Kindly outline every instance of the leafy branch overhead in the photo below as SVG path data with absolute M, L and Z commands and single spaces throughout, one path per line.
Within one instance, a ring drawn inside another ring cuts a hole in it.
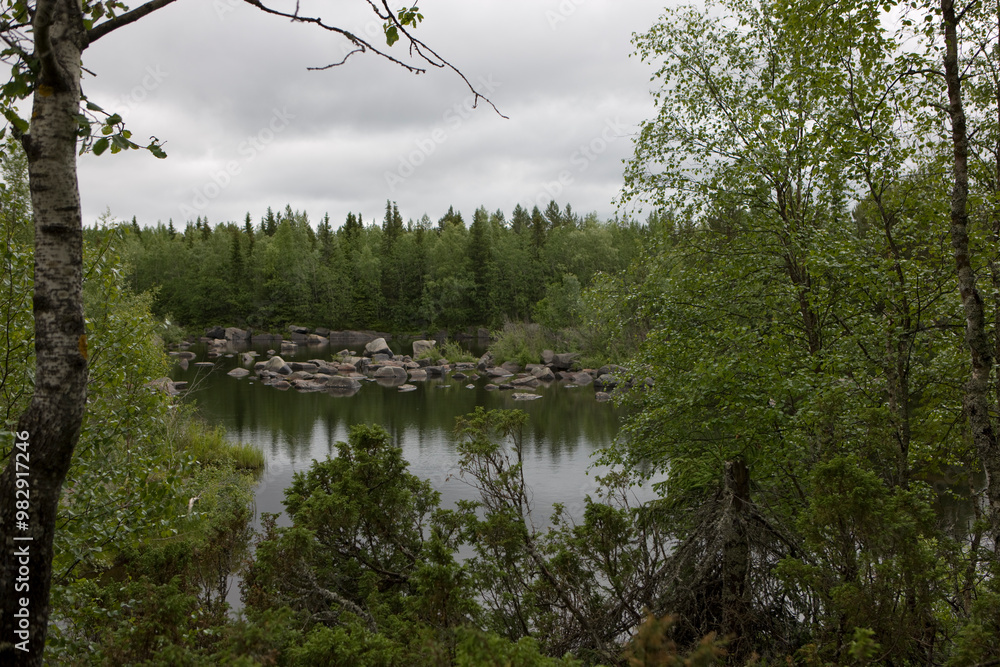
M 418 7 L 415 5 L 408 9 L 400 9 L 397 14 L 398 24 L 404 26 L 410 26 L 415 28 L 419 22 L 423 20 L 423 15 L 418 11 Z M 399 31 L 397 30 L 395 22 L 385 22 L 384 29 L 387 43 L 390 47 L 399 40 Z
M 343 65 L 352 55 L 369 51 L 415 74 L 425 73 L 428 66 L 450 70 L 462 79 L 474 96 L 473 107 L 482 99 L 504 118 L 492 101 L 477 90 L 459 69 L 411 33 L 424 18 L 417 5 L 392 10 L 386 0 L 379 2 L 368 1 L 372 10 L 382 22 L 386 43 L 390 48 L 402 39 L 408 44 L 412 63 L 393 56 L 358 34 L 328 23 L 321 17 L 302 14 L 298 5 L 292 13 L 271 7 L 258 0 L 243 0 L 248 4 L 266 13 L 313 25 L 347 39 L 354 46 L 337 62 L 308 68 L 319 71 Z M 16 0 L 5 7 L 0 17 L 0 34 L 4 47 L 0 52 L 0 60 L 10 67 L 10 78 L 0 89 L 0 110 L 16 135 L 21 136 L 29 131 L 29 123 L 18 103 L 30 97 L 37 88 L 38 59 L 34 47 L 31 23 L 35 12 L 35 2 Z M 145 149 L 158 158 L 167 157 L 162 143 L 154 136 L 144 145 L 135 142 L 122 117 L 113 110 L 106 111 L 82 95 L 83 110 L 78 119 L 81 154 L 90 151 L 99 156 L 109 150 L 113 154 L 124 150 Z M 151 0 L 133 9 L 118 0 L 88 0 L 82 6 L 85 35 L 84 48 L 110 33 L 170 4 L 175 0 Z M 7 127 L 0 129 L 1 140 Z

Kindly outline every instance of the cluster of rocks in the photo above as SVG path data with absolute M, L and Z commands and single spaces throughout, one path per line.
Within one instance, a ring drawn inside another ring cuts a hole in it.
M 434 378 L 449 377 L 472 389 L 476 380 L 487 379 L 486 390 L 513 391 L 514 400 L 531 400 L 541 398 L 533 389 L 554 382 L 561 382 L 568 387 L 594 385 L 597 400 L 606 402 L 624 374 L 624 368 L 610 365 L 597 369 L 581 369 L 576 353 L 558 353 L 548 350 L 544 352 L 540 363 L 522 366 L 510 361 L 497 365 L 489 351 L 476 362 L 452 362 L 442 358 L 434 359 L 436 340 L 420 340 L 413 342 L 413 355 L 395 355 L 386 342 L 387 335 L 359 331 L 333 332 L 324 329 L 308 330 L 303 327 L 290 326 L 291 341 L 279 336 L 254 334 L 250 331 L 236 328 L 217 328 L 208 330 L 201 341 L 207 344 L 209 357 L 236 355 L 235 345 L 251 343 L 273 344 L 283 352 L 296 352 L 299 345 L 326 346 L 335 340 L 339 344 L 365 346 L 361 355 L 345 347 L 329 360 L 317 358 L 304 362 L 285 361 L 276 350 L 269 350 L 270 359 L 255 362 L 256 352 L 244 352 L 241 356 L 242 365 L 229 372 L 230 377 L 242 378 L 253 374 L 263 383 L 281 390 L 293 389 L 302 392 L 323 391 L 344 396 L 355 394 L 367 380 L 407 392 L 417 389 L 412 383 Z M 185 369 L 195 358 L 194 352 L 179 350 L 171 353 Z M 211 367 L 213 361 L 194 363 Z
M 362 345 L 379 338 L 390 338 L 389 334 L 371 331 L 332 331 L 322 327 L 311 330 L 303 326 L 289 325 L 287 335 L 260 333 L 234 327 L 223 328 L 217 327 L 207 329 L 204 336 L 197 340 L 208 345 L 208 355 L 212 357 L 225 355 L 235 345 L 261 344 L 274 346 L 286 353 L 295 352 L 301 346 L 321 348 L 331 345 Z
M 360 389 L 363 381 L 374 381 L 384 386 L 397 387 L 402 392 L 415 390 L 414 382 L 447 377 L 465 383 L 466 388 L 472 388 L 477 380 L 487 379 L 486 390 L 512 390 L 514 400 L 532 400 L 542 397 L 531 390 L 549 383 L 562 380 L 568 386 L 595 385 L 597 400 L 608 400 L 610 393 L 617 385 L 623 368 L 608 366 L 596 370 L 578 369 L 575 354 L 546 353 L 545 363 L 530 364 L 523 368 L 510 361 L 496 366 L 491 353 L 487 353 L 476 362 L 451 362 L 446 359 L 435 359 L 431 356 L 436 344 L 433 340 L 414 341 L 412 355 L 398 356 L 391 351 L 383 338 L 378 338 L 367 343 L 361 355 L 345 349 L 336 354 L 334 360 L 312 359 L 306 362 L 287 362 L 278 355 L 254 364 L 254 371 L 261 382 L 282 390 L 293 389 L 300 391 L 326 391 L 341 395 L 351 395 Z M 244 377 L 251 373 L 246 368 L 236 368 L 229 375 Z

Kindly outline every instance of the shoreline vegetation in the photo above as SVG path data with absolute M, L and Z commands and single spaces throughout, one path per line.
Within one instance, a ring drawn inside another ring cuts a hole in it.
M 485 378 L 487 390 L 514 390 L 515 401 L 542 398 L 532 390 L 558 381 L 569 387 L 593 385 L 597 401 L 607 401 L 620 383 L 627 390 L 634 382 L 620 365 L 603 363 L 597 368 L 589 367 L 579 351 L 556 352 L 546 346 L 567 339 L 533 323 L 507 323 L 492 341 L 484 328 L 458 332 L 453 340 L 400 337 L 407 342 L 395 344 L 396 353 L 387 341 L 393 339 L 393 335 L 371 331 L 334 331 L 291 325 L 281 334 L 254 332 L 233 327 L 210 327 L 203 336 L 172 344 L 170 354 L 183 370 L 191 363 L 209 365 L 221 356 L 236 357 L 239 364 L 227 373 L 238 380 L 254 374 L 263 384 L 282 390 L 292 389 L 301 392 L 325 392 L 343 396 L 358 392 L 363 380 L 373 380 L 382 386 L 397 387 L 402 392 L 417 389 L 413 384 L 435 377 L 452 377 L 465 383 L 473 383 Z M 165 377 L 155 381 L 157 386 L 171 394 L 182 392 L 186 382 L 172 382 Z M 475 341 L 481 349 L 488 342 L 485 353 L 479 356 L 473 354 L 458 341 Z M 188 349 L 196 342 L 205 345 L 207 360 L 195 361 L 197 355 Z M 266 358 L 258 361 L 258 351 L 249 348 L 270 345 Z M 307 361 L 286 361 L 282 355 L 313 356 Z M 333 353 L 329 350 L 344 344 L 351 346 Z M 408 344 L 412 346 L 412 354 L 403 353 Z M 442 331 L 435 334 L 444 338 L 449 333 Z

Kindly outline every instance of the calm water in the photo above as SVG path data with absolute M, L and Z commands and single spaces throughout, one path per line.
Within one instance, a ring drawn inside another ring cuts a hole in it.
M 473 411 L 475 407 L 521 409 L 529 414 L 525 452 L 525 477 L 533 493 L 535 522 L 545 522 L 555 501 L 564 504 L 572 516 L 582 517 L 584 497 L 598 488 L 595 476 L 604 470 L 593 466 L 593 452 L 616 438 L 619 414 L 613 404 L 596 402 L 593 386 L 569 388 L 557 383 L 535 390 L 543 398 L 532 401 L 514 401 L 510 391 L 486 391 L 486 377 L 473 382 L 448 378 L 414 382 L 416 391 L 401 394 L 397 389 L 366 381 L 354 396 L 281 391 L 257 382 L 254 376 L 238 380 L 225 374 L 240 364 L 239 355 L 216 358 L 213 367 L 196 366 L 194 362 L 207 361 L 204 346 L 191 347 L 198 356 L 186 371 L 175 366 L 173 379 L 189 381 L 194 389 L 189 395 L 207 421 L 225 426 L 231 439 L 253 444 L 264 452 L 267 467 L 257 487 L 256 512 L 282 512 L 283 490 L 291 483 L 294 472 L 306 470 L 314 459 L 336 454 L 335 442 L 347 440 L 349 428 L 356 423 L 380 423 L 400 446 L 413 474 L 429 480 L 442 495 L 442 504 L 450 508 L 456 500 L 476 498 L 475 493 L 456 474 L 455 418 Z M 296 354 L 281 356 L 287 361 L 304 361 L 317 358 L 330 359 L 334 349 L 300 347 Z M 389 341 L 395 353 L 410 353 L 409 345 Z M 259 353 L 264 360 L 267 346 L 255 346 Z

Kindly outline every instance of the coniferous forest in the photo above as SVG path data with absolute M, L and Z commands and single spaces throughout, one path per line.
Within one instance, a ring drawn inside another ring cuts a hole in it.
M 451 207 L 439 220 L 403 221 L 396 202 L 387 202 L 382 223 L 365 222 L 360 214 L 348 213 L 343 223 L 335 226 L 327 216 L 316 224 L 287 205 L 282 213 L 269 210 L 255 222 L 248 213 L 243 223 L 210 224 L 199 217 L 178 231 L 171 222 L 144 227 L 135 220 L 126 250 L 133 288 L 139 292 L 154 290 L 154 312 L 190 328 L 218 325 L 278 330 L 291 323 L 335 329 L 374 329 L 399 332 L 484 326 L 497 328 L 506 321 L 534 320 L 556 329 L 578 324 L 582 292 L 600 274 L 615 274 L 625 269 L 637 255 L 646 227 L 635 222 L 601 221 L 594 213 L 581 217 L 568 205 L 564 208 L 551 201 L 544 211 L 515 206 L 508 218 L 503 211 L 475 210 L 469 222 Z

